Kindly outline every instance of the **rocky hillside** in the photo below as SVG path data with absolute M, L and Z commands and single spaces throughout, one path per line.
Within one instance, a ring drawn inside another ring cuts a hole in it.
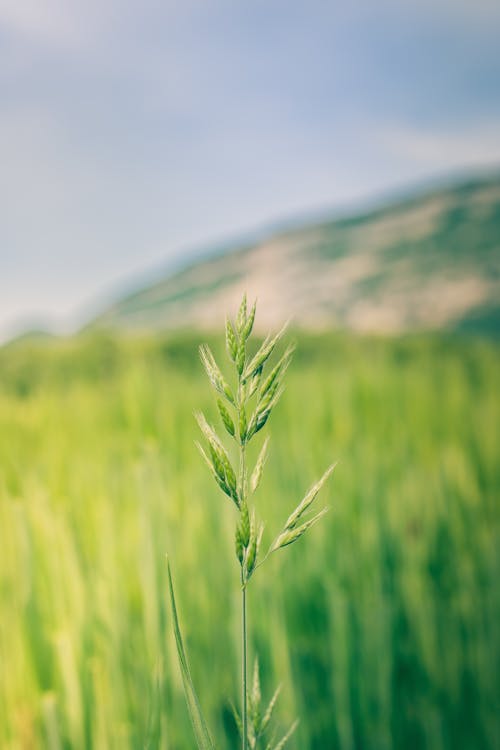
M 411 330 L 452 329 L 498 333 L 500 329 L 500 175 L 461 183 L 444 189 L 428 191 L 366 213 L 312 224 L 268 236 L 265 240 L 206 258 L 119 301 L 94 321 L 98 326 L 140 330 L 219 325 L 226 312 L 234 310 L 244 290 L 259 298 L 259 323 L 265 329 L 289 318 L 298 326 L 314 329 L 338 327 L 356 330 L 389 333 Z

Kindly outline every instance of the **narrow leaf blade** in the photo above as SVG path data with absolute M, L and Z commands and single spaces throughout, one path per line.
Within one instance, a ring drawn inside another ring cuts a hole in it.
M 178 619 L 170 564 L 167 557 L 167 566 L 169 590 L 173 620 L 173 626 L 178 656 L 185 693 L 186 701 L 196 740 L 199 750 L 216 750 L 210 735 L 205 720 L 203 716 L 197 695 L 194 688 L 185 651 L 181 632 Z

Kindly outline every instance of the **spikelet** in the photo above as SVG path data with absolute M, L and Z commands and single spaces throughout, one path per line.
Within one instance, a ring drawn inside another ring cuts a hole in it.
M 246 413 L 244 405 L 240 406 L 239 425 L 239 433 L 241 444 L 244 445 L 247 440 L 248 429 Z
M 247 503 L 243 502 L 240 509 L 241 513 L 240 522 L 240 530 L 241 540 L 244 547 L 247 548 L 250 540 L 250 521 L 248 507 Z
M 239 527 L 236 527 L 235 536 L 235 546 L 236 556 L 241 566 L 243 564 L 244 556 L 244 547 L 242 538 L 241 533 Z
M 284 530 L 276 539 L 271 548 L 271 552 L 277 551 L 278 549 L 283 548 L 295 542 L 328 511 L 326 507 L 317 514 L 305 522 L 301 525 L 290 530 Z
M 268 749 L 267 747 L 266 750 L 282 750 L 292 735 L 295 731 L 298 725 L 298 720 L 295 720 L 287 732 L 279 742 L 275 746 L 268 745 Z
M 238 505 L 238 496 L 228 484 L 223 471 L 221 471 L 221 464 L 218 462 L 218 469 L 213 462 L 208 456 L 199 442 L 194 442 L 208 467 L 214 479 L 223 492 Z
M 255 520 L 253 516 L 252 522 L 250 539 L 246 559 L 246 572 L 245 570 L 246 580 L 249 580 L 256 567 L 257 560 L 264 529 L 263 523 L 260 526 L 257 533 L 255 529 Z
M 241 331 L 241 338 L 245 343 L 248 339 L 252 331 L 254 323 L 256 310 L 256 301 L 255 301 L 249 314 L 248 315 Z
M 269 724 L 271 719 L 274 708 L 278 698 L 281 691 L 281 685 L 278 685 L 272 697 L 264 714 L 261 725 L 261 731 L 264 732 Z
M 269 404 L 274 403 L 274 399 L 279 390 L 283 391 L 283 387 L 279 379 L 276 379 L 270 386 L 264 394 L 260 396 L 257 407 L 257 410 L 262 412 L 269 408 Z
M 234 423 L 229 413 L 221 399 L 217 399 L 217 404 L 220 415 L 223 423 L 226 430 L 231 436 L 235 436 L 235 428 Z
M 239 506 L 239 498 L 237 488 L 237 482 L 235 473 L 228 456 L 223 446 L 214 430 L 207 422 L 202 413 L 197 413 L 196 416 L 199 426 L 207 440 L 213 467 L 215 473 L 219 479 L 219 485 Z M 207 458 L 205 453 L 203 457 Z
M 233 362 L 235 361 L 238 349 L 238 342 L 231 321 L 226 317 L 226 345 L 227 351 L 230 357 Z
M 236 329 L 239 336 L 241 337 L 243 331 L 246 323 L 247 315 L 247 299 L 246 292 L 243 296 L 237 316 L 236 323 Z
M 261 730 L 261 693 L 259 669 L 259 663 L 257 657 L 254 662 L 254 666 L 252 683 L 252 687 L 249 697 L 249 709 L 251 724 L 253 728 L 253 733 L 256 738 L 259 735 Z
M 250 479 L 250 484 L 253 494 L 256 491 L 260 483 L 263 471 L 264 466 L 267 459 L 268 451 L 269 439 L 269 435 L 265 440 L 260 452 L 256 463 Z
M 255 514 L 252 514 L 252 518 L 250 528 L 250 534 L 245 563 L 245 577 L 247 581 L 250 577 L 255 567 L 257 552 L 257 537 L 255 525 Z
M 261 382 L 262 376 L 262 368 L 259 368 L 257 371 L 248 382 L 249 387 L 248 388 L 248 394 L 250 398 L 255 394 L 259 387 Z
M 266 398 L 264 403 L 259 402 L 257 406 L 256 410 L 252 416 L 248 429 L 248 440 L 252 437 L 264 427 L 270 415 L 272 410 L 280 398 L 285 388 L 281 387 L 273 395 L 271 399 Z
M 242 338 L 238 347 L 236 357 L 236 365 L 237 371 L 239 376 L 241 376 L 245 367 L 246 357 L 246 353 L 245 342 Z
M 245 576 L 245 580 L 248 582 L 255 568 L 257 553 L 256 538 L 252 537 L 250 541 L 249 547 L 247 553 L 246 565 Z
M 243 379 L 247 380 L 254 375 L 257 371 L 263 367 L 274 350 L 275 347 L 284 334 L 288 326 L 287 322 L 278 333 L 272 338 L 268 336 L 264 341 L 259 349 L 245 369 L 243 373 Z
M 254 706 L 260 706 L 261 700 L 260 678 L 259 671 L 259 663 L 257 657 L 254 663 L 254 667 L 252 685 L 251 701 Z
M 278 362 L 269 374 L 263 383 L 260 392 L 260 397 L 265 396 L 274 385 L 278 379 L 283 377 L 291 361 L 292 355 L 295 349 L 295 345 L 290 345 Z
M 323 475 L 311 488 L 297 507 L 289 517 L 286 522 L 285 527 L 286 530 L 291 530 L 295 528 L 300 518 L 309 508 L 317 496 L 319 492 L 335 468 L 336 464 L 332 464 Z
M 234 397 L 230 388 L 223 376 L 218 366 L 208 345 L 204 344 L 199 347 L 200 357 L 210 381 L 215 389 L 231 403 L 234 405 L 235 403 Z

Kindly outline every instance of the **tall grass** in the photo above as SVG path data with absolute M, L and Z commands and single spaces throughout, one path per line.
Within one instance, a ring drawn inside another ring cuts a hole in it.
M 271 423 L 272 451 L 261 485 L 262 497 L 290 497 L 290 507 L 313 476 L 319 476 L 334 454 L 342 463 L 332 487 L 333 510 L 315 530 L 315 543 L 292 547 L 286 561 L 275 555 L 268 562 L 271 578 L 254 578 L 251 648 L 260 654 L 263 693 L 283 679 L 281 713 L 284 723 L 302 717 L 294 743 L 302 750 L 366 748 L 495 748 L 499 746 L 500 644 L 499 536 L 500 442 L 500 350 L 493 345 L 436 338 L 393 341 L 302 336 L 285 393 Z M 216 413 L 193 353 L 198 335 L 181 338 L 127 342 L 89 338 L 41 346 L 26 344 L 0 351 L 0 748 L 10 750 L 29 748 L 158 748 L 192 750 L 191 730 L 183 699 L 169 617 L 165 556 L 167 548 L 176 562 L 177 593 L 195 682 L 214 734 L 228 750 L 239 743 L 229 701 L 238 692 L 239 597 L 234 585 L 232 518 L 221 516 L 218 489 L 209 487 L 193 443 L 197 431 L 190 414 L 200 407 L 215 420 Z M 282 508 L 270 503 L 263 512 L 274 530 L 283 521 Z M 224 342 L 213 340 L 214 351 L 221 350 Z
M 234 714 L 241 736 L 242 750 L 256 750 L 264 746 L 268 750 L 282 750 L 296 729 L 297 719 L 280 739 L 272 731 L 272 717 L 281 686 L 276 689 L 267 704 L 262 704 L 258 656 L 255 657 L 252 686 L 249 690 L 248 668 L 247 592 L 251 578 L 272 553 L 293 544 L 323 517 L 327 508 L 311 514 L 314 501 L 333 470 L 333 464 L 310 489 L 288 517 L 266 553 L 262 553 L 263 522 L 257 512 L 256 494 L 260 484 L 268 453 L 269 437 L 264 440 L 253 468 L 249 467 L 247 453 L 249 444 L 266 425 L 284 390 L 283 381 L 293 353 L 293 346 L 287 347 L 270 370 L 269 365 L 287 327 L 272 335 L 268 334 L 257 350 L 250 355 L 248 351 L 256 313 L 256 301 L 249 310 L 244 293 L 235 322 L 226 318 L 225 333 L 227 355 L 232 365 L 231 380 L 226 379 L 207 344 L 200 345 L 200 357 L 211 385 L 218 396 L 217 406 L 225 436 L 236 444 L 229 453 L 217 430 L 207 420 L 202 411 L 196 415 L 205 443 L 196 444 L 212 478 L 236 510 L 235 551 L 240 570 L 242 641 L 242 669 L 241 714 L 235 707 Z M 188 706 L 199 750 L 213 750 L 214 746 L 192 681 L 179 624 L 171 573 L 169 568 L 169 587 L 176 643 Z M 233 464 L 235 451 L 238 462 Z

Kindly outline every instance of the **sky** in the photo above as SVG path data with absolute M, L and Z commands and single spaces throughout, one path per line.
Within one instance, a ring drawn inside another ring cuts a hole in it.
M 82 323 L 110 299 L 201 250 L 273 222 L 357 203 L 447 174 L 500 165 L 500 3 L 495 0 L 371 0 L 346 2 L 307 0 L 0 0 L 0 341 L 32 325 L 68 330 Z

